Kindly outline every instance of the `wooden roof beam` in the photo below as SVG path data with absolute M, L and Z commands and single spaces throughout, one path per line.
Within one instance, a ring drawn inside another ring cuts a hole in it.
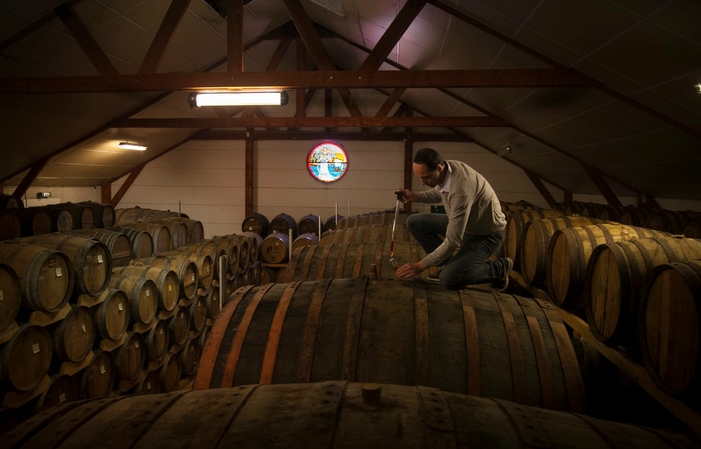
M 243 0 L 228 0 L 227 23 L 227 67 L 229 73 L 235 73 L 244 71 L 244 56 L 243 33 Z
M 44 157 L 32 165 L 27 174 L 19 184 L 13 193 L 13 195 L 17 197 L 21 197 L 25 194 L 28 189 L 48 163 L 51 157 Z
M 162 21 L 160 26 L 138 71 L 139 74 L 152 73 L 156 73 L 168 46 L 176 29 L 186 12 L 191 0 L 172 0 L 171 4 Z
M 524 169 L 524 171 L 529 178 L 548 204 L 550 208 L 555 208 L 557 202 L 549 191 L 543 183 L 540 177 L 530 170 Z
M 587 163 L 582 163 L 581 165 L 585 170 L 609 205 L 620 207 L 624 206 L 623 205 L 606 181 L 599 170 Z
M 404 141 L 410 136 L 406 133 L 392 133 L 372 132 L 368 133 L 360 132 L 337 132 L 303 131 L 293 132 L 285 131 L 273 132 L 256 131 L 249 133 L 252 140 L 308 140 L 331 139 L 354 141 Z M 414 133 L 410 137 L 416 142 L 473 142 L 472 138 L 466 135 L 450 134 Z M 207 131 L 198 134 L 190 140 L 244 140 L 246 137 L 246 132 L 226 131 Z
M 111 199 L 109 204 L 114 208 L 116 207 L 132 185 L 143 169 L 147 163 L 142 163 L 130 171 L 129 176 L 112 199 Z
M 265 70 L 267 72 L 272 72 L 276 71 L 289 48 L 293 38 L 283 38 L 279 43 Z M 256 106 L 248 106 L 241 117 L 245 118 L 249 118 L 254 116 L 256 110 Z
M 34 31 L 45 25 L 53 19 L 57 17 L 57 13 L 55 9 L 34 21 L 15 33 L 1 41 L 0 42 L 0 51 L 1 51 L 18 41 L 30 34 Z M 70 0 L 62 4 L 69 6 L 75 6 L 83 0 Z
M 375 117 L 386 117 L 394 106 L 398 102 L 400 98 L 406 90 L 405 88 L 396 88 L 392 92 L 387 98 L 384 104 L 383 104 L 375 115 Z
M 119 74 L 117 70 L 86 27 L 70 6 L 65 2 L 55 8 L 56 13 L 59 18 L 64 24 L 93 65 L 101 75 L 110 76 L 115 76 Z

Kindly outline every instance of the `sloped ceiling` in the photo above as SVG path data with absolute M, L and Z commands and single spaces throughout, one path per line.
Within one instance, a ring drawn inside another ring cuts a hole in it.
M 701 81 L 701 1 L 687 0 L 434 0 L 425 5 L 390 53 L 380 70 L 480 70 L 553 68 L 543 57 L 596 79 L 608 89 L 547 87 L 529 88 L 409 88 L 399 100 L 421 114 L 440 117 L 492 115 L 504 119 L 513 126 L 457 129 L 488 149 L 497 150 L 505 140 L 515 145 L 508 159 L 560 188 L 579 193 L 599 193 L 596 185 L 581 163 L 597 168 L 617 195 L 641 193 L 659 197 L 701 199 L 701 97 L 693 87 Z M 190 110 L 182 92 L 121 92 L 113 93 L 0 93 L 0 128 L 2 135 L 0 177 L 6 185 L 18 185 L 34 163 L 47 160 L 34 185 L 102 185 L 176 145 L 201 129 L 181 128 L 113 128 L 108 123 L 116 118 L 160 118 L 217 117 L 223 114 L 210 108 Z M 0 3 L 0 77 L 99 76 L 98 71 L 64 23 L 52 13 L 61 1 L 11 0 Z M 120 75 L 136 74 L 171 4 L 170 0 L 75 0 L 67 3 Z M 342 0 L 345 18 L 306 0 L 300 2 L 310 19 L 338 36 L 322 39 L 334 64 L 341 70 L 357 70 L 406 3 L 398 0 Z M 202 0 L 191 0 L 164 54 L 158 73 L 226 70 L 227 45 L 227 21 Z M 243 19 L 243 42 L 247 44 L 244 60 L 245 71 L 264 71 L 280 42 L 275 29 L 291 27 L 291 17 L 282 0 L 255 0 L 245 3 Z M 352 99 L 364 116 L 374 116 L 391 90 L 351 89 Z M 150 149 L 143 153 L 118 150 L 115 143 L 124 140 L 146 141 Z M 296 71 L 296 44 L 291 43 L 277 70 Z M 267 108 L 264 115 L 289 117 L 295 115 L 295 92 L 290 92 L 291 104 L 284 108 Z M 324 116 L 323 89 L 317 91 L 306 114 Z M 338 95 L 334 94 L 334 115 L 349 116 Z M 650 109 L 643 110 L 622 100 L 619 93 Z M 420 129 L 432 133 L 455 133 L 445 128 Z M 312 56 L 307 54 L 307 70 L 315 69 Z M 490 35 L 469 19 L 495 30 Z

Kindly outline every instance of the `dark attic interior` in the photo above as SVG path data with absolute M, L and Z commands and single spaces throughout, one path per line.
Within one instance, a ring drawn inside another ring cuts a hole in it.
M 3 0 L 0 4 L 0 446 L 4 448 L 473 448 L 697 448 L 701 440 L 701 1 L 683 0 Z

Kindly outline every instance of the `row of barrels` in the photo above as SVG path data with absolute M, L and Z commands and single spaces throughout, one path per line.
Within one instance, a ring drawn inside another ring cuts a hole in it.
M 20 209 L 25 207 L 23 202 L 20 197 L 8 194 L 0 193 L 0 212 L 9 209 L 15 209 L 20 208 Z
M 66 232 L 78 229 L 105 228 L 113 226 L 115 222 L 115 211 L 111 206 L 93 202 L 84 202 L 80 203 L 66 203 L 37 207 L 7 209 L 0 211 L 0 240 L 5 240 L 36 235 L 47 234 L 53 232 Z
M 625 346 L 639 353 L 651 378 L 662 391 L 690 399 L 696 399 L 701 371 L 697 367 L 701 343 L 697 298 L 701 297 L 701 240 L 672 235 L 666 232 L 579 216 L 534 219 L 526 213 L 520 213 L 520 219 L 532 219 L 523 224 L 519 247 L 519 269 L 525 281 L 530 285 L 547 289 L 554 304 L 585 316 L 594 336 L 607 344 Z

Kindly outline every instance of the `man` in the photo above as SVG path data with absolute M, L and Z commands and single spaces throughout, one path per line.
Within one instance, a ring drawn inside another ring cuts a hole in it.
M 414 156 L 413 167 L 415 175 L 420 178 L 422 184 L 433 189 L 417 193 L 407 190 L 400 189 L 403 203 L 443 203 L 447 214 L 415 214 L 408 217 L 406 223 L 409 230 L 428 255 L 421 262 L 405 264 L 396 270 L 397 277 L 414 277 L 430 267 L 444 265 L 438 276 L 440 283 L 448 289 L 458 290 L 473 284 L 491 283 L 493 287 L 501 291 L 506 290 L 513 263 L 511 259 L 502 257 L 491 261 L 486 260 L 503 244 L 506 223 L 498 198 L 486 179 L 465 163 L 458 161 L 444 161 L 438 152 L 430 148 L 423 148 Z M 440 236 L 446 236 L 443 241 Z

